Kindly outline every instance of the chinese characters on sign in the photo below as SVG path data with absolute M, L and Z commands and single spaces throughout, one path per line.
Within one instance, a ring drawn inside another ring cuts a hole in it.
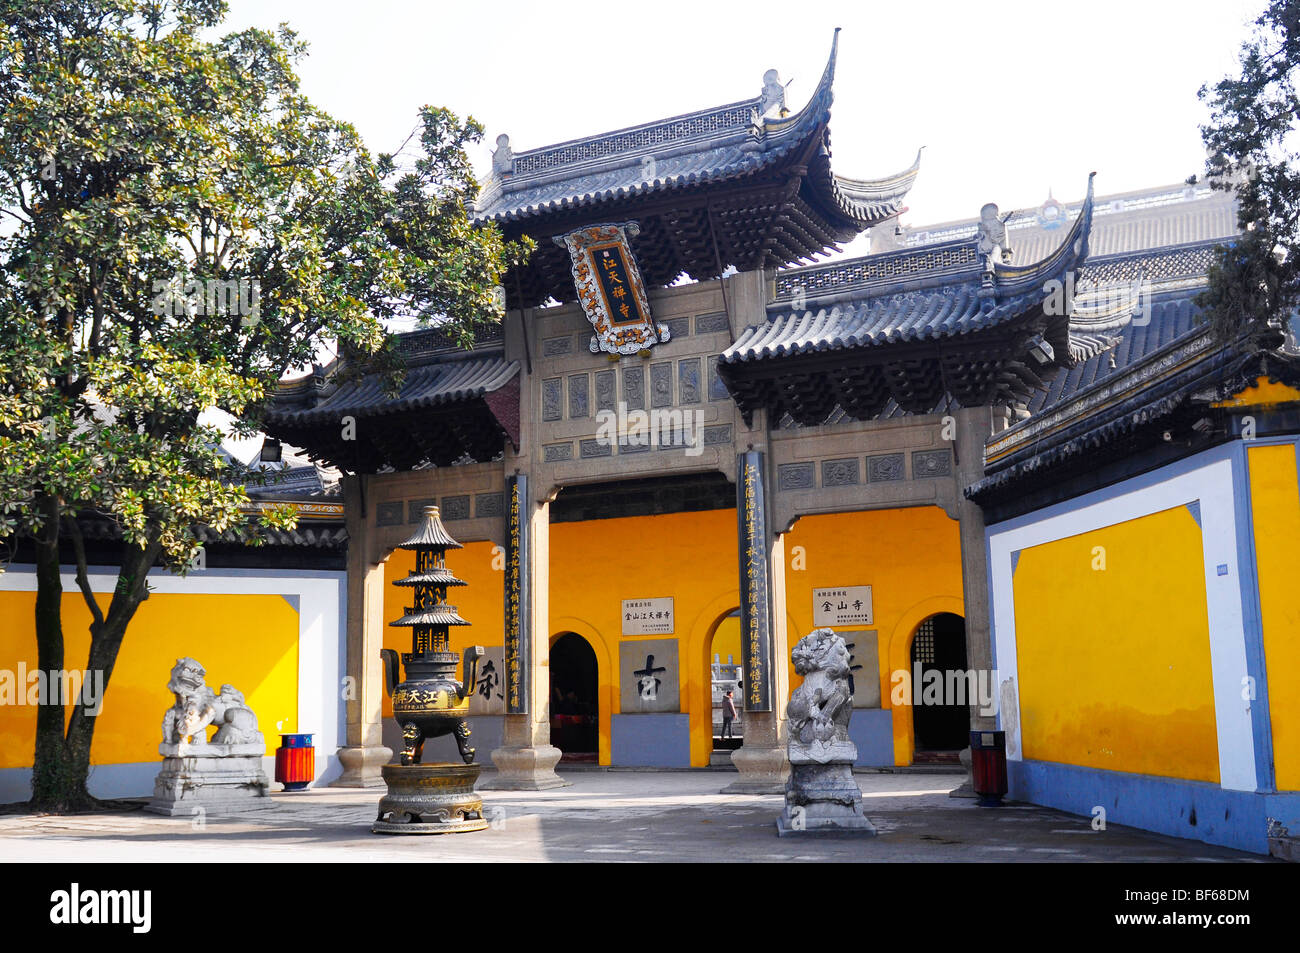
M 643 281 L 628 240 L 640 233 L 638 223 L 590 225 L 553 239 L 568 250 L 578 300 L 595 332 L 590 343 L 592 353 L 631 354 L 647 350 L 656 344 L 668 342 L 670 335 L 667 325 L 654 323 Z
M 503 675 L 505 669 L 504 646 L 488 646 L 485 650 L 485 655 L 480 661 L 477 686 L 470 701 L 470 716 L 483 715 L 501 715 L 505 713 L 506 685 Z
M 814 627 L 830 627 L 862 624 L 873 625 L 872 590 L 871 586 L 849 586 L 847 587 L 821 588 L 813 591 Z
M 524 714 L 529 712 L 529 684 L 528 673 L 531 654 L 531 622 L 529 610 L 529 552 L 527 475 L 515 475 L 507 481 L 508 504 L 505 577 L 504 676 L 506 692 L 506 712 L 512 714 Z
M 635 635 L 670 634 L 674 632 L 673 597 L 661 598 L 623 600 L 621 613 L 622 623 L 622 634 L 626 636 Z
M 742 644 L 746 692 L 744 708 L 751 711 L 772 711 L 770 659 L 770 619 L 771 599 L 768 560 L 769 555 L 762 452 L 748 451 L 738 456 L 738 509 L 740 561 Z
M 879 669 L 879 646 L 878 629 L 865 630 L 845 630 L 838 633 L 844 638 L 846 647 L 850 654 L 850 671 L 849 675 L 850 691 L 853 697 L 853 707 L 857 709 L 879 709 L 881 705 L 881 683 Z
M 663 681 L 658 676 L 666 672 L 666 666 L 654 667 L 654 654 L 647 654 L 646 661 L 644 667 L 633 672 L 638 681 L 639 698 L 644 701 L 656 701 L 658 697 L 658 690 Z
M 623 715 L 668 713 L 680 711 L 680 672 L 677 640 L 670 638 L 652 639 L 622 641 L 619 648 L 619 710 Z
M 636 295 L 625 279 L 628 271 L 621 247 L 617 244 L 593 250 L 598 280 L 614 324 L 640 323 L 646 320 L 640 309 Z

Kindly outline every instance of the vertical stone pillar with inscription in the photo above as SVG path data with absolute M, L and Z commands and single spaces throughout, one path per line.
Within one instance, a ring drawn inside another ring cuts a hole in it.
M 784 726 L 785 700 L 788 687 L 784 567 L 784 540 L 769 526 L 765 454 L 752 450 L 737 454 L 737 504 L 742 655 L 744 670 L 744 744 L 731 755 L 741 778 L 724 788 L 724 793 L 783 793 L 789 769 Z
M 337 753 L 344 772 L 331 785 L 343 787 L 384 787 L 380 769 L 392 758 L 393 751 L 382 744 L 382 713 L 383 681 L 381 655 L 385 625 L 383 606 L 385 584 L 383 564 L 372 561 L 371 549 L 373 512 L 368 515 L 363 507 L 362 476 L 348 476 L 343 482 L 346 523 L 349 539 L 347 560 L 346 677 L 340 689 L 346 712 L 345 745 Z
M 549 503 L 536 504 L 531 500 L 529 476 L 517 473 L 506 481 L 506 521 L 504 651 L 505 707 L 504 746 L 493 751 L 491 756 L 499 774 L 479 785 L 480 789 L 517 790 L 540 790 L 569 785 L 554 771 L 562 752 L 549 743 L 549 680 L 548 653 L 549 634 L 548 573 L 549 551 Z
M 956 433 L 953 441 L 956 463 L 953 469 L 957 496 L 967 657 L 967 667 L 978 673 L 992 670 L 992 639 L 989 608 L 987 549 L 983 510 L 964 496 L 964 488 L 984 477 L 983 455 L 986 442 L 993 433 L 1005 428 L 1005 417 L 988 407 L 957 409 L 955 416 Z M 971 729 L 992 730 L 997 726 L 995 716 L 982 712 L 977 698 L 970 711 Z M 960 755 L 968 773 L 967 780 L 950 794 L 955 797 L 975 797 L 971 772 L 971 754 L 968 746 Z M 996 699 L 1001 686 L 992 684 Z M 986 684 L 982 676 L 976 684 Z

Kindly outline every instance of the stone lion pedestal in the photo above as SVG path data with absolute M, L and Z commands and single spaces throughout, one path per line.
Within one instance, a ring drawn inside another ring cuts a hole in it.
M 789 736 L 788 751 L 791 773 L 785 789 L 786 806 L 776 823 L 779 836 L 838 833 L 873 836 L 877 829 L 863 813 L 861 792 L 851 772 L 857 757 L 857 748 L 848 738 L 848 725 L 853 707 L 848 685 L 850 657 L 843 639 L 830 629 L 818 629 L 799 641 L 791 654 L 796 670 L 805 680 L 792 694 L 787 710 Z
M 243 695 L 230 684 L 222 685 L 219 694 L 204 684 L 205 668 L 195 660 L 188 657 L 176 660 L 168 686 L 176 702 L 164 715 L 159 751 L 164 759 L 147 812 L 171 816 L 230 813 L 273 807 L 263 763 L 266 742 L 257 727 L 257 716 L 247 707 Z M 210 742 L 207 737 L 208 726 L 217 726 Z
M 209 814 L 229 813 L 275 807 L 269 795 L 269 781 L 263 767 L 264 743 L 232 744 L 162 744 L 158 748 L 164 758 L 163 767 L 156 779 L 153 797 L 145 810 L 168 816 L 194 816 L 196 807 Z

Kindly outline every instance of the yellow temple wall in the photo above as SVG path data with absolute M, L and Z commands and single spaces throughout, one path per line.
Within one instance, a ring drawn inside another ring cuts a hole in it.
M 190 655 L 205 665 L 209 687 L 230 683 L 243 692 L 274 752 L 277 731 L 299 731 L 299 612 L 278 594 L 206 594 L 154 593 L 142 604 L 127 630 L 96 726 L 91 753 L 92 766 L 158 761 L 162 717 L 174 701 L 166 686 L 170 672 L 178 657 Z M 5 634 L 0 641 L 0 670 L 16 673 L 21 664 L 28 673 L 38 670 L 34 621 L 35 591 L 0 591 L 0 614 Z M 32 766 L 37 707 L 29 704 L 0 704 L 0 769 Z M 90 613 L 79 591 L 63 591 L 64 668 L 84 670 L 88 656 Z M 99 603 L 106 608 L 111 595 L 102 593 Z
M 881 708 L 892 709 L 894 764 L 910 765 L 915 751 L 911 705 L 892 706 L 892 674 L 897 671 L 911 672 L 911 642 L 919 624 L 941 611 L 964 616 L 959 526 L 938 507 L 917 507 L 800 517 L 786 541 L 786 579 L 787 609 L 792 619 L 790 645 L 814 629 L 813 589 L 838 586 L 872 585 L 874 624 L 853 627 L 877 630 Z M 806 558 L 806 568 L 796 568 L 800 554 Z
M 675 633 L 645 639 L 677 638 L 681 711 L 689 716 L 691 765 L 707 766 L 712 748 L 711 662 L 713 655 L 740 657 L 738 623 L 727 615 L 738 607 L 736 513 L 729 509 L 551 524 L 550 531 L 550 640 L 573 631 L 590 643 L 598 661 L 599 763 L 611 763 L 611 717 L 619 711 L 619 645 L 639 637 L 622 635 L 621 606 L 623 599 L 673 596 Z M 920 623 L 937 612 L 963 613 L 958 525 L 935 506 L 805 517 L 798 521 L 786 539 L 787 626 L 791 645 L 814 628 L 812 589 L 841 585 L 873 585 L 874 628 L 879 632 L 879 671 L 883 707 L 889 708 L 890 672 L 909 667 L 911 637 Z M 478 542 L 447 553 L 447 566 L 469 586 L 450 590 L 448 598 L 471 625 L 450 630 L 450 643 L 458 653 L 471 644 L 501 646 L 503 606 L 501 562 L 492 542 Z M 390 621 L 402 616 L 409 593 L 390 584 L 413 569 L 413 554 L 396 549 L 385 563 L 384 618 Z M 908 765 L 912 757 L 912 724 L 909 707 L 893 712 L 895 763 Z M 400 652 L 410 651 L 409 632 L 387 627 L 383 644 Z M 800 681 L 785 659 L 793 686 Z M 391 716 L 391 703 L 384 699 L 384 716 Z
M 1300 539 L 1300 492 L 1297 479 L 1296 447 L 1289 444 L 1252 447 L 1247 451 L 1261 623 L 1269 691 L 1275 782 L 1278 790 L 1300 790 L 1300 693 L 1295 690 L 1300 683 L 1300 604 L 1296 597 L 1295 543 Z
M 1014 574 L 1014 604 L 1023 751 L 1026 759 L 1218 783 L 1219 769 L 1201 531 L 1188 507 L 1181 506 L 1021 550 Z

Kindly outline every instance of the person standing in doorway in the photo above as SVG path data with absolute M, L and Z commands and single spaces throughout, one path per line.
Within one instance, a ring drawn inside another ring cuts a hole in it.
M 727 690 L 722 701 L 722 719 L 721 738 L 732 738 L 732 724 L 733 720 L 736 716 L 736 708 L 732 697 L 733 691 Z

